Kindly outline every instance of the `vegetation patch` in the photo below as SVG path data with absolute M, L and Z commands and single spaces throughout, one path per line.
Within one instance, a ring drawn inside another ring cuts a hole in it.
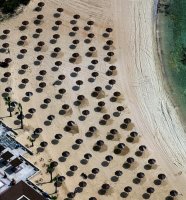
M 23 5 L 27 5 L 30 1 L 31 0 L 0 0 L 0 11 L 4 14 L 11 14 L 15 13 L 16 9 L 20 6 Z

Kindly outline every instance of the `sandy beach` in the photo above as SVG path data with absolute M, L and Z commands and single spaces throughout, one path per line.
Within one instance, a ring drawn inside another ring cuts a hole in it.
M 0 53 L 0 61 L 9 58 L 13 59 L 8 68 L 0 68 L 0 109 L 0 115 L 2 121 L 17 132 L 16 140 L 25 145 L 33 152 L 35 156 L 25 155 L 25 157 L 40 169 L 39 174 L 30 179 L 48 193 L 52 194 L 55 189 L 53 183 L 49 183 L 50 175 L 46 173 L 46 167 L 51 161 L 58 161 L 58 166 L 54 169 L 53 177 L 59 174 L 65 176 L 65 180 L 57 193 L 58 199 L 67 199 L 68 193 L 73 191 L 81 181 L 86 181 L 87 185 L 73 198 L 77 200 L 86 200 L 92 197 L 101 200 L 122 199 L 123 192 L 126 186 L 132 187 L 132 192 L 127 193 L 127 200 L 140 200 L 145 199 L 143 195 L 149 187 L 153 187 L 155 191 L 151 194 L 146 194 L 151 200 L 161 200 L 166 199 L 172 189 L 178 191 L 178 196 L 173 199 L 184 200 L 186 196 L 185 187 L 186 173 L 184 164 L 186 159 L 186 138 L 183 126 L 180 121 L 177 110 L 173 105 L 165 89 L 165 78 L 158 55 L 156 41 L 157 34 L 155 30 L 156 25 L 155 4 L 153 0 L 96 0 L 92 1 L 84 0 L 63 0 L 62 4 L 60 0 L 46 0 L 44 6 L 40 12 L 33 11 L 39 1 L 35 0 L 28 5 L 21 14 L 0 24 L 1 30 L 9 29 L 10 33 L 6 40 L 0 40 L 0 46 L 5 42 L 9 43 L 9 53 Z M 19 129 L 20 125 L 16 115 L 17 107 L 13 112 L 13 117 L 7 117 L 9 113 L 2 96 L 8 86 L 12 88 L 10 95 L 12 100 L 21 103 L 23 107 L 24 121 L 24 129 Z M 112 40 L 113 44 L 108 50 L 115 53 L 109 62 L 103 61 L 108 52 L 102 48 L 108 40 Z M 42 128 L 42 132 L 35 141 L 32 148 L 29 139 L 36 128 Z M 120 155 L 113 153 L 119 143 L 123 143 L 127 146 Z M 166 179 L 159 185 L 153 184 L 159 174 L 166 174 Z M 69 121 L 74 121 L 75 125 L 72 132 L 68 132 L 63 129 Z M 126 160 L 132 157 L 135 161 L 128 170 L 122 167 Z M 98 192 L 104 183 L 110 184 L 110 189 L 103 195 Z M 146 176 L 137 184 L 133 182 L 138 172 L 143 172 Z M 95 108 L 101 100 L 105 102 L 105 109 L 100 112 L 95 112 Z M 145 145 L 147 148 L 142 156 L 135 156 L 140 145 Z M 149 171 L 144 168 L 149 159 L 155 159 L 156 162 Z M 84 95 L 85 99 L 79 107 L 74 104 L 78 95 Z M 106 139 L 111 128 L 118 131 L 113 140 Z M 133 120 L 126 129 L 122 129 L 121 125 L 126 118 Z M 94 151 L 95 143 L 101 139 L 104 143 L 99 151 Z M 92 137 L 87 137 L 87 132 L 92 125 L 97 128 Z M 68 62 L 73 53 L 80 53 L 74 64 Z M 30 21 L 24 31 L 20 31 L 19 28 L 24 20 Z M 117 91 L 122 94 L 115 103 L 110 100 Z M 102 89 L 98 96 L 93 97 L 92 93 L 98 85 Z M 114 182 L 112 178 L 117 170 L 122 171 L 122 175 Z M 95 52 L 90 57 L 85 55 L 90 47 L 96 47 Z M 37 16 L 42 14 L 44 16 L 39 25 L 33 24 Z M 94 37 L 88 43 L 84 42 L 88 33 L 94 33 Z M 110 76 L 106 75 L 110 65 L 117 67 Z M 103 124 L 99 123 L 104 114 L 109 114 L 109 119 Z M 81 15 L 76 24 L 69 23 L 76 14 Z M 137 132 L 138 136 L 134 137 L 134 141 L 128 143 L 131 132 Z M 74 25 L 79 27 L 75 36 L 69 36 L 69 32 L 72 32 Z M 21 36 L 28 36 L 22 46 L 17 44 Z M 108 33 L 108 38 L 102 36 L 107 28 L 112 28 L 114 32 Z M 88 31 L 84 30 L 88 20 L 94 22 Z M 42 33 L 38 34 L 37 38 L 33 38 L 36 28 L 42 28 Z M 55 17 L 56 8 L 64 8 L 59 17 Z M 80 41 L 73 49 L 68 48 L 75 39 Z M 52 56 L 55 47 L 61 47 L 57 55 Z M 65 114 L 60 114 L 64 104 L 68 104 Z M 112 155 L 113 161 L 103 162 L 108 155 Z M 91 170 L 98 167 L 99 173 L 93 176 Z M 56 20 L 61 20 L 62 24 L 53 29 Z M 5 72 L 10 72 L 12 76 L 3 80 Z M 124 106 L 124 111 L 116 113 L 118 106 Z M 44 149 L 39 146 L 42 141 L 48 142 Z M 41 49 L 36 49 L 40 41 L 45 42 Z M 30 115 L 28 110 L 33 107 L 37 112 Z M 44 55 L 43 59 L 38 65 L 38 55 Z M 54 42 L 53 34 L 60 34 L 59 38 Z M 83 173 L 93 178 L 83 179 L 81 175 Z M 117 82 L 112 86 L 107 83 L 112 79 Z M 59 94 L 59 89 L 66 89 L 66 94 Z M 25 92 L 32 92 L 32 96 L 25 98 Z M 62 139 L 55 139 L 55 134 L 62 134 Z M 80 71 L 74 74 L 74 67 L 80 67 Z M 96 71 L 99 75 L 94 79 L 91 74 Z M 92 155 L 90 159 L 83 159 L 87 153 Z M 55 65 L 56 60 L 63 62 L 59 67 Z M 77 166 L 76 171 L 69 170 L 70 166 Z M 28 83 L 21 85 L 23 79 L 29 79 Z M 78 80 L 84 81 L 81 86 L 76 85 Z M 26 53 L 20 53 L 20 49 L 27 49 Z M 46 70 L 45 75 L 38 74 L 42 70 Z M 43 87 L 39 87 L 41 82 L 47 83 Z M 47 97 L 50 101 L 46 105 L 44 101 Z M 68 157 L 63 156 L 65 151 L 69 152 Z M 22 65 L 28 65 L 28 68 L 23 70 Z M 60 74 L 65 76 L 59 78 Z M 51 115 L 55 116 L 50 120 Z

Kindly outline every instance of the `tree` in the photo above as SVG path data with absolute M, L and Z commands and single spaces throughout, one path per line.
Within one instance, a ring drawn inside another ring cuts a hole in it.
M 11 104 L 12 102 L 10 97 L 8 96 L 6 97 L 4 97 L 5 104 L 8 105 L 8 109 L 10 114 L 10 117 L 12 117 Z
M 51 196 L 51 200 L 57 200 L 58 197 L 56 196 Z
M 31 137 L 28 137 L 28 138 L 32 145 L 30 146 L 33 147 L 34 145 L 35 139 Z
M 47 173 L 51 174 L 50 175 L 50 182 L 54 181 L 53 180 L 53 173 L 55 169 L 55 168 L 52 164 L 51 166 L 51 162 L 48 166 L 47 164 Z
M 55 183 L 54 181 L 55 191 L 56 194 L 58 192 L 57 189 L 59 187 L 62 185 L 62 180 L 61 180 L 59 175 L 57 175 L 54 179 Z
M 23 129 L 23 117 L 24 119 L 23 113 L 22 106 L 20 102 L 18 105 L 19 114 L 19 118 L 21 123 L 21 127 L 19 128 Z

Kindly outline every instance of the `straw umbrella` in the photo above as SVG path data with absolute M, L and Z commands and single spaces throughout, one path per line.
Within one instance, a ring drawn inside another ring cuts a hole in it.
M 38 4 L 38 8 L 39 6 L 40 8 L 44 7 L 45 3 L 43 2 L 39 2 Z
M 75 197 L 75 193 L 73 192 L 69 192 L 68 194 L 67 192 L 67 197 L 71 199 Z
M 152 165 L 156 164 L 156 160 L 154 159 L 149 159 L 148 162 L 148 164 Z
M 79 53 L 74 53 L 73 52 L 72 57 L 76 59 L 80 56 Z
M 71 22 L 70 23 L 71 25 L 75 25 L 77 22 L 77 20 L 73 19 L 69 21 Z
M 36 128 L 33 133 L 34 135 L 42 133 L 43 129 L 41 128 Z
M 45 45 L 45 42 L 44 41 L 40 41 L 36 44 L 41 48 Z
M 37 60 L 41 61 L 45 58 L 44 57 L 43 55 L 39 55 L 38 57 L 37 55 Z
M 41 88 L 45 88 L 46 87 L 46 83 L 45 82 L 41 82 L 40 84 L 39 82 L 39 87 Z
M 150 187 L 146 189 L 147 193 L 151 194 L 154 193 L 155 189 L 152 187 Z
M 37 15 L 37 19 L 40 20 L 41 20 L 45 17 L 44 16 L 40 14 L 41 15 Z
M 52 101 L 51 100 L 50 98 L 46 98 L 42 101 L 46 104 L 48 104 Z
M 4 77 L 9 78 L 11 75 L 11 73 L 9 72 L 5 72 L 4 75 Z
M 119 113 L 120 115 L 123 110 L 124 112 L 124 107 L 122 106 L 117 106 L 117 110 Z
M 28 21 L 22 21 L 22 24 L 19 28 L 20 31 L 22 31 L 26 29 L 29 23 Z
M 4 31 L 3 29 L 3 34 L 8 35 L 10 32 L 10 30 L 6 29 Z
M 27 50 L 25 49 L 21 49 L 20 52 L 22 54 L 26 54 L 27 52 Z
M 38 28 L 34 31 L 40 35 L 43 31 L 43 29 L 42 28 Z
M 113 43 L 113 41 L 111 40 L 107 40 L 106 43 L 107 44 L 103 46 L 104 51 L 105 50 L 109 50 Z
M 108 52 L 107 54 L 108 58 L 109 56 L 110 62 L 113 55 L 114 57 L 114 52 Z
M 97 198 L 95 197 L 90 197 L 89 200 L 97 200 Z
M 58 34 L 54 34 L 53 36 L 53 40 L 54 38 L 57 42 L 57 39 L 61 38 L 60 37 L 60 35 Z
M 72 45 L 70 45 L 70 49 L 75 49 L 79 43 L 79 40 L 76 39 L 72 41 Z
M 36 109 L 34 108 L 29 108 L 28 111 L 29 113 L 34 114 L 36 111 Z
M 86 43 L 90 43 L 94 37 L 95 35 L 93 33 L 89 33 L 87 36 L 88 38 L 83 41 Z
M 62 151 L 62 156 L 66 158 L 69 157 L 70 153 L 71 152 L 65 151 L 63 153 Z
M 106 157 L 105 155 L 105 160 L 109 162 L 113 160 L 113 156 L 109 155 L 107 155 Z
M 109 27 L 105 29 L 106 31 L 106 32 L 110 33 L 114 30 L 113 29 Z
M 158 178 L 161 180 L 165 180 L 166 179 L 166 175 L 164 174 L 158 174 Z
M 55 67 L 56 65 L 59 69 L 59 66 L 63 65 L 62 64 L 62 62 L 60 61 L 56 61 L 55 63 Z
M 58 90 L 59 94 L 65 95 L 64 94 L 66 93 L 66 89 L 62 88 Z
M 100 170 L 97 168 L 93 168 L 92 171 L 93 174 L 98 174 Z
M 74 26 L 73 28 L 72 26 L 72 31 L 76 32 L 80 29 L 79 28 L 78 26 Z
M 116 85 L 116 80 L 114 79 L 110 79 L 108 82 L 110 86 L 111 84 L 111 89 L 115 83 Z
M 2 46 L 6 51 L 9 46 L 9 43 L 3 43 Z
M 140 150 L 136 151 L 135 155 L 136 154 L 138 156 L 142 156 L 143 152 L 147 149 L 145 145 L 140 145 L 138 149 Z
M 111 102 L 116 102 L 121 95 L 122 94 L 118 91 L 117 91 L 113 93 L 113 95 L 110 99 Z
M 90 20 L 87 22 L 87 24 L 89 27 L 90 28 L 86 30 L 90 30 L 92 25 L 94 25 L 94 21 Z
M 103 34 L 103 37 L 109 37 L 111 32 L 113 31 L 113 29 L 109 27 L 110 28 L 106 28 L 105 31 L 107 32 Z
M 59 27 L 62 23 L 62 21 L 61 20 L 57 20 L 56 22 L 55 20 L 55 24 L 59 29 Z
M 94 82 L 99 75 L 99 73 L 95 71 L 96 72 L 92 72 L 92 74 L 91 74 L 94 79 Z
M 90 33 L 86 36 L 91 39 L 94 38 L 95 35 L 92 33 Z
M 105 102 L 103 101 L 99 101 L 98 103 L 98 107 L 95 107 L 94 111 L 95 110 L 97 112 L 101 112 L 105 105 Z
M 50 121 L 52 121 L 56 118 L 55 117 L 54 115 L 50 115 L 46 118 Z
M 178 196 L 178 192 L 175 190 L 171 190 L 170 193 L 171 196 L 174 197 Z
M 84 95 L 79 95 L 78 94 L 77 99 L 74 103 L 74 105 L 78 106 L 81 105 L 82 101 L 86 98 L 85 97 Z
M 124 121 L 124 123 L 128 124 L 131 123 L 131 119 L 129 118 L 125 118 Z
M 5 92 L 10 93 L 12 90 L 12 88 L 10 87 L 6 87 L 5 90 Z
M 110 185 L 106 183 L 102 184 L 101 188 L 105 190 L 109 190 L 110 189 Z
M 106 44 L 110 46 L 113 45 L 113 40 L 108 40 L 107 39 Z
M 55 135 L 55 139 L 59 140 L 63 137 L 62 134 L 58 134 L 60 133 L 56 134 Z
M 40 144 L 41 147 L 44 148 L 49 144 L 45 141 L 42 141 Z
M 6 62 L 0 62 L 0 67 L 5 68 L 9 67 L 9 64 Z
M 74 70 L 76 72 L 77 76 L 78 74 L 81 70 L 81 68 L 79 67 L 75 67 Z
M 57 8 L 57 12 L 61 13 L 65 10 L 63 8 Z
M 70 64 L 71 63 L 75 63 L 76 62 L 76 58 L 72 57 L 70 58 L 69 59 Z
M 26 26 L 29 25 L 29 21 L 25 21 L 27 20 L 23 21 L 22 20 L 22 25 Z
M 93 156 L 89 153 L 85 153 L 87 154 L 84 154 L 84 158 L 88 160 Z
M 80 19 L 80 15 L 76 14 L 72 17 L 75 19 Z
M 122 176 L 123 172 L 121 170 L 117 170 L 116 172 L 115 170 L 115 175 L 118 177 Z
M 124 123 L 123 122 L 120 126 L 121 129 L 127 129 L 128 128 L 128 124 Z
M 71 42 L 75 45 L 79 44 L 79 40 L 76 39 Z
M 131 164 L 135 161 L 133 157 L 128 157 L 126 160 L 127 163 L 130 164 Z
M 125 192 L 130 193 L 132 191 L 132 187 L 128 186 L 127 185 L 124 189 Z
M 23 35 L 20 37 L 20 40 L 25 41 L 27 40 L 27 36 Z
M 81 80 L 77 80 L 76 83 L 79 87 L 79 89 L 82 84 L 83 86 L 83 81 Z

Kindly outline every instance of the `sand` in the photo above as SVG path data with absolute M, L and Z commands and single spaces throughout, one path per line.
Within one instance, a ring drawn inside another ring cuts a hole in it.
M 50 177 L 46 172 L 45 164 L 49 163 L 50 159 L 57 161 L 58 165 L 54 172 L 54 176 L 58 174 L 65 176 L 66 180 L 58 190 L 59 199 L 65 199 L 68 192 L 73 192 L 78 183 L 84 179 L 79 175 L 83 172 L 88 175 L 95 166 L 101 170 L 93 180 L 86 178 L 87 186 L 74 198 L 83 200 L 92 197 L 99 199 L 122 199 L 120 195 L 125 187 L 130 185 L 133 189 L 126 199 L 140 200 L 148 187 L 154 187 L 155 191 L 149 199 L 161 200 L 166 198 L 171 190 L 176 189 L 179 194 L 177 199 L 185 199 L 185 170 L 184 166 L 185 156 L 185 139 L 184 130 L 174 107 L 170 101 L 164 87 L 164 77 L 157 53 L 155 42 L 156 33 L 154 33 L 155 20 L 153 12 L 153 1 L 125 1 L 121 0 L 105 1 L 93 1 L 83 0 L 59 1 L 45 1 L 45 5 L 41 12 L 45 16 L 42 24 L 43 32 L 38 39 L 33 39 L 32 35 L 37 27 L 32 23 L 38 13 L 33 11 L 39 1 L 32 1 L 22 14 L 0 24 L 1 30 L 10 28 L 11 32 L 7 40 L 10 45 L 10 54 L 1 54 L 1 59 L 9 57 L 13 60 L 9 68 L 2 69 L 1 78 L 4 72 L 10 70 L 12 74 L 8 81 L 0 85 L 2 94 L 7 86 L 13 87 L 12 99 L 22 103 L 24 115 L 28 113 L 29 108 L 34 107 L 36 112 L 31 119 L 24 118 L 24 130 L 18 129 L 19 125 L 15 125 L 16 116 L 3 118 L 3 122 L 17 131 L 18 135 L 16 139 L 27 146 L 31 144 L 27 138 L 32 134 L 35 128 L 40 127 L 44 130 L 34 143 L 34 147 L 28 147 L 34 152 L 34 156 L 24 155 L 41 169 L 40 174 L 31 179 L 34 183 L 49 181 Z M 110 64 L 103 61 L 106 53 L 102 48 L 106 40 L 102 35 L 107 27 L 112 27 L 114 31 L 110 37 L 114 42 L 112 50 L 115 54 Z M 95 46 L 97 50 L 95 57 L 99 62 L 92 71 L 87 68 L 93 58 L 88 58 L 84 56 L 89 46 Z M 83 28 L 88 20 L 93 20 L 96 24 L 90 29 L 95 35 L 90 45 L 84 43 L 87 33 Z M 76 13 L 82 17 L 78 20 L 79 29 L 77 36 L 72 38 L 68 36 L 72 26 L 69 22 Z M 35 91 L 40 81 L 36 80 L 39 70 L 47 70 L 44 81 L 48 84 L 41 94 Z M 63 23 L 57 31 L 51 29 L 55 21 L 53 15 L 58 7 L 63 7 L 64 11 L 61 15 L 60 19 Z M 69 119 L 75 121 L 80 131 L 74 134 L 66 133 L 63 129 Z M 130 150 L 125 155 L 115 155 L 112 150 L 121 142 L 125 143 Z M 98 99 L 91 97 L 91 93 L 96 86 L 101 86 L 105 92 L 104 99 Z M 100 100 L 105 100 L 107 110 L 103 113 L 95 113 L 94 108 Z M 111 128 L 118 129 L 119 135 L 115 141 L 110 141 L 105 138 Z M 79 109 L 72 104 L 79 94 L 85 95 L 86 101 Z M 95 152 L 92 148 L 97 140 L 104 140 L 105 146 L 102 152 Z M 138 140 L 134 143 L 128 143 L 126 139 L 132 130 L 139 133 Z M 131 117 L 132 123 L 127 130 L 121 130 L 120 125 L 125 117 Z M 135 162 L 130 169 L 125 169 L 121 166 L 129 156 L 135 158 Z M 160 186 L 156 186 L 153 182 L 160 173 L 166 174 L 167 178 Z M 98 191 L 103 183 L 109 183 L 111 187 L 106 195 L 99 195 Z M 84 135 L 90 126 L 96 126 L 98 130 L 95 136 L 88 138 Z M 147 145 L 147 151 L 141 158 L 134 155 L 140 145 Z M 145 179 L 137 185 L 132 182 L 138 172 L 145 172 Z M 117 65 L 117 74 L 113 76 L 106 76 L 105 73 L 110 65 Z M 78 52 L 81 56 L 75 65 L 68 62 L 72 52 Z M 71 109 L 65 117 L 58 114 L 63 104 L 69 104 Z M 145 170 L 144 166 L 150 158 L 156 159 L 157 164 L 150 170 Z M 114 91 L 120 91 L 122 95 L 119 101 L 114 103 L 109 101 Z M 99 125 L 99 121 L 104 114 L 110 114 L 111 118 L 106 126 Z M 50 194 L 55 190 L 53 183 L 38 185 Z M 54 98 L 59 88 L 64 88 L 68 91 L 61 100 Z M 117 119 L 112 114 L 118 105 L 123 105 L 125 109 Z M 80 161 L 86 152 L 93 154 L 87 165 L 82 165 Z M 52 86 L 59 74 L 64 74 L 66 78 L 61 85 Z M 28 39 L 24 47 L 17 46 L 20 35 L 27 35 Z M 116 170 L 120 170 L 124 173 L 117 182 L 110 181 Z M 77 165 L 78 169 L 71 178 L 66 175 L 71 165 Z M 18 29 L 24 19 L 30 22 L 27 29 L 21 33 Z M 101 165 L 107 155 L 112 155 L 114 158 L 106 168 Z M 36 153 L 41 141 L 47 141 L 48 145 L 42 153 Z M 68 48 L 73 39 L 79 39 L 80 43 L 74 51 Z M 84 122 L 78 119 L 84 109 L 88 109 L 90 113 Z M 8 113 L 1 97 L 0 102 L 1 108 L 0 115 L 5 117 Z M 73 91 L 72 88 L 77 80 L 83 80 L 83 84 L 78 91 Z M 34 92 L 29 102 L 23 102 L 22 99 L 27 91 Z M 78 150 L 73 150 L 72 146 L 78 138 L 84 139 Z M 38 41 L 44 41 L 45 45 L 41 52 L 34 51 Z M 39 54 L 46 57 L 38 67 L 33 64 Z M 56 44 L 50 44 L 50 40 L 55 32 L 61 35 Z M 93 83 L 87 82 L 94 70 L 100 74 Z M 29 82 L 23 90 L 18 87 L 22 78 L 28 78 Z M 41 109 L 40 106 L 45 98 L 50 98 L 51 102 L 46 109 Z M 56 60 L 61 60 L 63 63 L 56 72 L 51 70 Z M 116 83 L 111 90 L 104 89 L 111 78 L 115 79 Z M 61 50 L 57 58 L 50 58 L 54 48 L 59 46 Z M 50 126 L 43 125 L 49 115 L 55 115 L 55 118 Z M 23 59 L 16 59 L 21 48 L 26 48 L 27 52 Z M 61 133 L 64 137 L 56 144 L 52 144 L 56 133 Z M 69 151 L 70 155 L 65 162 L 61 162 L 61 155 L 63 151 Z M 82 67 L 77 77 L 70 76 L 75 66 Z M 29 67 L 23 75 L 17 74 L 23 64 L 28 64 Z

